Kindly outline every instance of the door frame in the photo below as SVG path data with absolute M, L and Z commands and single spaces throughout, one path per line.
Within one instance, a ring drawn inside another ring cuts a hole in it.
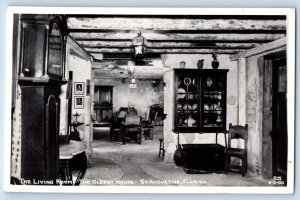
M 272 111 L 273 105 L 273 77 L 274 59 L 286 59 L 286 51 L 281 51 L 274 53 L 264 56 L 263 83 L 263 112 L 262 143 L 262 174 L 263 178 L 272 178 L 274 175 L 274 165 L 273 160 L 274 156 L 273 154 L 274 150 L 274 146 L 272 138 L 273 124 L 273 115 Z

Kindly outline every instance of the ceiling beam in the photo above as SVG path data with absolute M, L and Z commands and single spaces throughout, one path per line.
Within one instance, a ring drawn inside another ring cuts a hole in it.
M 92 72 L 92 77 L 96 79 L 103 78 L 118 78 L 120 79 L 125 78 L 129 78 L 128 71 L 126 70 L 107 70 L 97 69 L 93 69 Z M 134 75 L 135 78 L 140 79 L 160 79 L 162 78 L 164 73 L 165 73 L 165 70 L 155 70 L 157 71 L 151 70 L 145 71 L 139 70 L 139 72 L 135 72 Z
M 242 34 L 234 34 L 236 33 L 228 34 L 218 34 L 214 33 L 210 34 L 177 34 L 173 33 L 167 34 L 154 33 L 146 32 L 141 35 L 149 41 L 205 41 L 209 41 L 224 42 L 228 41 L 235 42 L 268 42 L 279 39 L 286 36 L 283 34 L 264 34 L 254 33 L 246 34 L 248 33 Z M 76 39 L 76 41 L 106 41 L 104 40 L 111 41 L 130 41 L 138 35 L 135 33 L 122 33 L 113 32 L 109 33 L 69 33 L 72 37 Z
M 242 52 L 239 53 L 235 55 L 230 56 L 230 59 L 233 61 L 237 60 L 240 58 L 245 58 L 259 54 L 261 54 L 275 50 L 281 49 L 279 50 L 285 49 L 287 44 L 287 39 L 285 38 L 283 38 L 266 44 L 264 44 L 255 48 Z
M 218 43 L 204 42 L 206 41 L 200 42 L 176 42 L 172 41 L 174 42 L 147 42 L 147 47 L 150 48 L 230 48 L 247 49 L 255 47 L 261 44 L 262 43 Z M 121 42 L 119 41 L 80 41 L 78 42 L 82 47 L 87 48 L 125 48 L 132 47 L 132 43 L 128 41 Z
M 190 15 L 182 14 L 184 15 L 175 14 L 169 15 L 165 14 L 161 14 L 160 13 L 159 18 L 171 18 L 175 20 L 184 18 L 189 19 L 200 19 L 198 18 L 205 19 L 252 19 L 252 20 L 256 19 L 263 20 L 261 19 L 268 20 L 277 20 L 282 19 L 282 20 L 286 19 L 286 15 L 210 15 L 212 14 L 206 15 Z M 136 14 L 132 15 L 124 14 L 117 14 L 112 16 L 116 17 L 133 18 L 156 18 L 159 16 L 154 14 L 150 15 L 146 15 Z M 85 19 L 86 18 L 97 18 L 108 17 L 108 15 L 104 14 L 84 14 Z M 75 18 L 82 17 L 84 16 L 81 14 L 66 14 L 66 18 L 77 17 Z
M 174 48 L 170 49 L 147 49 L 147 53 L 158 53 L 163 54 L 167 53 L 178 54 L 188 53 L 189 54 L 209 54 L 213 53 L 214 49 L 187 49 L 177 48 Z M 96 54 L 111 53 L 128 53 L 133 54 L 133 48 L 112 48 L 94 49 L 86 48 L 86 52 L 87 50 L 91 55 L 95 56 Z M 239 52 L 246 50 L 244 49 L 218 49 L 218 53 L 223 54 L 235 54 Z
M 178 29 L 176 30 L 142 30 L 142 33 L 149 33 L 153 32 L 161 34 L 168 34 L 172 33 L 185 34 L 191 34 L 210 33 L 223 33 L 221 34 L 228 33 L 273 33 L 271 34 L 278 33 L 284 33 L 287 31 L 283 29 L 277 29 L 271 30 L 273 29 L 259 30 L 254 29 L 252 30 L 248 29 L 228 30 L 219 30 L 213 29 L 207 30 L 209 29 L 197 30 L 186 30 Z M 141 31 L 139 30 L 133 30 L 113 29 L 88 29 L 82 28 L 80 29 L 68 29 L 69 32 L 76 33 L 88 33 L 92 32 L 93 33 L 110 33 L 114 32 L 123 33 L 135 33 L 136 35 Z
M 93 18 L 79 17 L 69 17 L 67 19 L 68 29 L 89 29 L 108 30 L 110 29 L 115 30 L 119 29 L 124 30 L 134 30 L 138 31 L 143 30 L 197 30 L 201 31 L 206 30 L 214 30 L 219 31 L 226 30 L 224 31 L 233 30 L 286 30 L 286 20 L 281 19 L 277 20 L 241 19 L 195 19 L 179 18 L 175 20 L 172 18 L 142 18 L 144 17 L 137 18 L 115 17 L 97 17 Z

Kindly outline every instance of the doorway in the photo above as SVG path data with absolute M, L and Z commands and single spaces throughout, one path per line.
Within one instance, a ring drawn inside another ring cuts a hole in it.
M 278 180 L 283 181 L 286 186 L 287 178 L 287 154 L 288 148 L 287 115 L 287 70 L 286 51 L 281 51 L 283 52 L 279 52 L 265 56 L 264 77 L 264 108 L 263 113 L 263 155 L 265 174 L 262 175 L 266 178 L 272 178 Z
M 287 75 L 286 58 L 275 58 L 273 64 L 273 97 L 272 110 L 273 114 L 272 117 L 273 127 L 271 136 L 273 141 L 273 176 L 280 176 L 286 184 L 287 170 L 287 111 L 287 100 L 286 96 L 287 92 Z
M 94 109 L 96 116 L 96 121 L 99 123 L 109 123 L 111 119 L 113 110 L 113 86 L 96 86 L 95 89 L 95 100 Z

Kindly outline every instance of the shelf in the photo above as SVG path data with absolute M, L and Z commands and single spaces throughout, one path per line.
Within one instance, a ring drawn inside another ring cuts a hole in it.
M 199 100 L 197 99 L 184 99 L 180 98 L 182 99 L 178 99 L 178 102 L 181 104 L 191 103 L 195 103 Z

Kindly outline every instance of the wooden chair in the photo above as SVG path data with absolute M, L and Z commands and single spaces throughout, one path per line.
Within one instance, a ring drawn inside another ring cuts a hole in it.
M 136 115 L 127 115 L 125 119 L 124 128 L 123 133 L 124 131 L 122 142 L 123 145 L 126 144 L 126 139 L 130 139 L 135 141 L 136 143 L 141 144 L 142 140 L 141 136 L 142 132 L 141 117 L 140 117 Z
M 159 148 L 159 152 L 158 156 L 160 159 L 161 155 L 163 159 L 165 155 L 164 143 L 164 139 L 163 138 L 159 138 L 159 143 L 160 141 Z
M 115 112 L 111 120 L 110 136 L 110 140 L 113 140 L 118 141 L 120 139 L 121 131 L 122 119 L 118 118 L 119 112 Z
M 247 152 L 248 132 L 248 125 L 243 126 L 237 125 L 233 126 L 230 122 L 229 126 L 228 143 L 228 147 L 225 154 L 225 168 L 227 174 L 229 172 L 242 173 L 243 178 L 247 172 Z M 244 141 L 244 148 L 232 148 L 232 140 L 234 139 L 243 139 Z M 240 159 L 242 161 L 242 165 L 232 165 L 231 159 L 232 157 Z
M 150 112 L 149 115 L 148 120 L 143 120 L 142 123 L 143 130 L 144 134 L 145 140 L 148 139 L 153 140 L 153 132 L 155 120 L 157 116 L 157 112 L 153 111 L 154 112 Z

